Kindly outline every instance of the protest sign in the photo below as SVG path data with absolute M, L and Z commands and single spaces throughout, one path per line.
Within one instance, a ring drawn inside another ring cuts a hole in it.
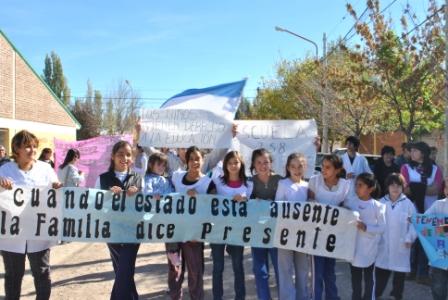
M 50 240 L 123 243 L 200 241 L 259 247 L 275 247 L 295 250 L 309 254 L 340 258 L 349 260 L 353 257 L 356 233 L 355 214 L 343 208 L 307 202 L 301 203 L 275 202 L 252 199 L 246 202 L 237 202 L 217 195 L 198 195 L 194 197 L 176 193 L 165 195 L 159 202 L 150 195 L 140 194 L 130 197 L 124 192 L 114 195 L 109 191 L 81 188 L 42 189 L 36 188 L 15 187 L 14 189 L 0 192 L 0 250 L 3 238 L 13 238 L 23 240 Z
M 425 251 L 431 266 L 447 270 L 448 268 L 448 215 L 432 214 L 418 214 L 412 217 L 412 223 L 417 231 L 418 237 Z
M 194 109 L 141 109 L 141 127 L 139 144 L 143 146 L 154 147 L 183 148 L 187 148 L 191 146 L 196 146 L 200 148 L 230 148 L 232 137 L 231 129 L 233 124 L 230 121 L 209 111 Z
M 240 120 L 235 122 L 238 126 L 238 133 L 233 148 L 238 149 L 242 154 L 247 166 L 250 166 L 252 151 L 259 148 L 266 148 L 272 155 L 274 159 L 273 164 L 273 168 L 276 173 L 281 175 L 285 175 L 285 167 L 288 155 L 294 152 L 298 152 L 304 154 L 307 160 L 307 169 L 305 177 L 310 178 L 313 174 L 316 155 L 316 148 L 314 144 L 314 140 L 317 135 L 317 128 L 314 120 L 288 121 L 289 120 L 269 121 L 262 121 Z
M 73 148 L 78 150 L 81 156 L 76 165 L 85 175 L 85 182 L 80 184 L 82 186 L 93 187 L 97 178 L 101 173 L 106 172 L 109 166 L 112 148 L 115 143 L 121 140 L 125 140 L 132 144 L 132 136 L 128 135 L 122 136 L 101 136 L 85 140 L 73 142 L 68 142 L 56 139 L 54 140 L 55 148 L 55 169 L 57 170 L 64 160 L 68 150 Z

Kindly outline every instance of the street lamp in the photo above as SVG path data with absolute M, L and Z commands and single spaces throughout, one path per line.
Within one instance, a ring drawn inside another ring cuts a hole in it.
M 322 125 L 323 129 L 322 130 L 322 152 L 328 153 L 328 128 L 326 102 L 326 98 L 325 94 L 326 92 L 326 88 L 327 87 L 323 86 L 322 99 Z M 284 32 L 292 35 L 306 41 L 310 43 L 315 47 L 316 57 L 316 61 L 319 61 L 318 46 L 315 42 L 305 37 L 293 32 L 275 25 L 275 30 L 280 32 Z M 323 44 L 324 58 L 323 56 L 324 70 L 323 75 L 325 79 L 326 57 L 326 36 L 324 32 L 323 39 Z
M 282 28 L 278 26 L 275 26 L 275 30 L 281 32 L 285 32 L 297 37 L 306 41 L 312 44 L 315 48 L 316 56 L 316 60 L 319 60 L 318 47 L 318 45 L 313 41 L 307 38 L 296 33 L 290 31 L 286 29 Z

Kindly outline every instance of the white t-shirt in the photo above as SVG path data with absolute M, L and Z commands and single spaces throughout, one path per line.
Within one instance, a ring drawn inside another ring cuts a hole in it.
M 172 182 L 174 186 L 176 192 L 181 193 L 185 193 L 189 190 L 191 189 L 195 189 L 198 194 L 206 194 L 211 181 L 211 178 L 205 175 L 199 179 L 196 183 L 189 185 L 187 185 L 182 182 L 184 177 L 187 173 L 186 171 L 178 171 L 173 173 L 172 178 Z
M 308 187 L 314 194 L 316 202 L 323 204 L 327 204 L 337 206 L 346 200 L 350 189 L 350 181 L 340 178 L 338 181 L 338 183 L 330 188 L 326 185 L 322 173 L 311 177 L 309 181 Z
M 232 198 L 232 197 L 236 195 L 240 195 L 244 197 L 249 198 L 252 193 L 253 187 L 253 183 L 249 181 L 247 181 L 246 185 L 242 184 L 241 186 L 236 188 L 228 186 L 223 182 L 221 177 L 217 177 L 219 178 L 214 178 L 213 181 L 216 187 L 217 194 L 223 196 Z
M 45 162 L 37 160 L 29 171 L 24 171 L 19 168 L 16 162 L 9 162 L 3 165 L 0 169 L 0 177 L 4 177 L 13 181 L 14 185 L 18 185 L 30 187 L 51 187 L 53 183 L 58 182 L 57 176 L 51 165 Z M 1 238 L 0 241 L 0 250 L 18 253 L 25 253 L 26 250 L 29 253 L 38 252 L 47 249 L 57 243 L 52 241 L 22 240 Z
M 308 183 L 302 180 L 299 182 L 293 182 L 290 178 L 286 178 L 279 181 L 277 190 L 275 198 L 275 201 L 303 202 L 307 201 L 308 197 Z

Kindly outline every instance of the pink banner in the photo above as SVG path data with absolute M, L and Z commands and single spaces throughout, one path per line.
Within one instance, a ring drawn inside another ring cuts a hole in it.
M 81 186 L 90 187 L 94 187 L 95 182 L 99 175 L 107 170 L 109 166 L 112 148 L 115 143 L 121 140 L 126 140 L 132 144 L 132 135 L 125 135 L 123 136 L 100 136 L 95 138 L 73 142 L 68 142 L 61 140 L 54 139 L 55 151 L 55 170 L 58 170 L 60 164 L 62 164 L 69 149 L 74 148 L 79 150 L 81 158 L 76 164 L 79 169 L 85 173 L 85 182 L 80 184 Z

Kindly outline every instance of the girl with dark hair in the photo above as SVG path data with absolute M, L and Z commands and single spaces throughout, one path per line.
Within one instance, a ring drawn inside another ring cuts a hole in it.
M 410 161 L 402 166 L 401 171 L 406 183 L 405 192 L 415 205 L 418 213 L 424 213 L 437 199 L 438 195 L 441 190 L 443 182 L 442 173 L 439 167 L 433 163 L 429 157 L 430 153 L 430 147 L 424 142 L 418 142 L 410 144 L 411 153 L 411 157 Z M 414 244 L 413 250 L 411 255 L 412 259 L 410 279 L 415 279 L 420 283 L 429 284 L 428 263 L 426 255 L 418 239 Z
M 126 141 L 119 141 L 113 146 L 110 165 L 108 171 L 100 175 L 97 180 L 95 186 L 96 189 L 108 190 L 115 194 L 119 194 L 126 190 L 127 195 L 131 196 L 142 190 L 143 186 L 143 181 L 140 175 L 131 170 L 132 160 L 132 146 Z M 128 243 L 107 243 L 113 265 L 115 276 L 113 287 L 110 300 L 133 299 L 138 299 L 138 294 L 134 279 L 136 258 L 140 244 Z
M 78 170 L 75 164 L 80 158 L 80 152 L 76 149 L 68 149 L 64 162 L 59 166 L 58 175 L 59 179 L 64 186 L 69 187 L 78 187 L 80 183 L 84 180 L 84 175 L 82 171 Z
M 348 201 L 348 208 L 359 213 L 359 220 L 357 223 L 358 233 L 356 239 L 355 254 L 351 266 L 352 296 L 352 300 L 374 299 L 374 279 L 373 277 L 375 260 L 378 252 L 378 244 L 381 236 L 385 229 L 385 205 L 374 199 L 379 193 L 378 185 L 373 175 L 369 173 L 362 173 L 356 177 L 355 181 L 357 198 L 356 201 Z M 364 293 L 362 293 L 362 280 L 364 277 Z
M 322 161 L 322 169 L 321 174 L 312 176 L 309 181 L 308 191 L 309 199 L 315 201 L 324 205 L 328 204 L 338 206 L 346 200 L 350 187 L 350 182 L 345 178 L 342 160 L 335 154 L 325 155 Z M 326 299 L 331 300 L 335 300 L 339 299 L 336 283 L 335 266 L 335 259 L 326 257 L 314 256 L 314 294 L 314 300 L 321 300 L 324 289 L 325 288 Z
M 307 254 L 292 250 L 282 249 L 278 249 L 279 298 L 280 299 L 299 299 L 301 300 L 310 299 L 310 294 L 308 288 L 308 275 L 310 267 L 309 258 Z M 306 168 L 306 160 L 303 154 L 293 153 L 288 156 L 286 166 L 286 178 L 279 181 L 275 201 L 299 202 L 303 202 L 307 201 L 308 195 L 308 183 L 303 180 Z
M 20 299 L 22 281 L 25 271 L 25 260 L 28 256 L 36 291 L 36 299 L 40 299 L 45 300 L 50 299 L 51 289 L 50 266 L 50 247 L 57 243 L 48 241 L 11 239 L 3 238 L 0 241 L 0 248 L 3 260 L 5 272 L 4 276 L 5 294 L 5 299 Z M 14 185 L 19 185 L 31 187 L 40 186 L 44 186 L 51 187 L 56 189 L 62 186 L 58 179 L 56 174 L 49 164 L 36 159 L 37 150 L 39 142 L 36 136 L 25 130 L 23 130 L 14 135 L 11 142 L 14 160 L 3 165 L 0 169 L 0 187 L 3 189 L 12 189 Z
M 234 279 L 235 299 L 241 300 L 245 299 L 246 294 L 245 285 L 245 279 L 243 261 L 243 257 L 244 247 L 236 245 L 216 244 L 210 244 L 213 262 L 213 282 L 212 287 L 213 295 L 213 299 L 222 299 L 224 294 L 223 287 L 224 255 L 226 250 L 231 256 L 234 275 Z M 243 159 L 238 151 L 231 151 L 226 154 L 223 163 L 223 176 L 214 179 L 213 181 L 216 187 L 216 194 L 228 197 L 237 202 L 246 201 L 252 192 L 252 183 L 248 181 L 245 172 L 245 167 Z
M 44 148 L 41 152 L 40 156 L 39 156 L 38 160 L 45 162 L 51 165 L 52 168 L 54 169 L 55 166 L 54 163 L 51 158 L 53 153 L 51 149 L 49 148 Z
M 415 214 L 416 210 L 412 202 L 403 193 L 405 182 L 402 174 L 392 173 L 385 180 L 386 195 L 379 200 L 386 206 L 386 226 L 385 231 L 380 240 L 378 254 L 375 264 L 375 276 L 376 280 L 375 289 L 375 296 L 380 298 L 385 289 L 391 273 L 393 272 L 394 276 L 392 284 L 393 288 L 390 294 L 395 299 L 402 299 L 403 295 L 405 276 L 407 272 L 410 272 L 410 252 L 411 246 L 417 236 L 413 226 L 410 223 L 410 217 Z
M 180 254 L 182 258 L 182 267 L 180 277 L 175 267 L 169 261 L 169 271 L 168 278 L 169 292 L 170 296 L 173 300 L 182 299 L 182 284 L 184 279 L 185 265 L 188 270 L 188 285 L 190 298 L 195 300 L 204 299 L 203 277 L 204 269 L 204 260 L 203 251 L 204 247 L 203 242 L 189 241 L 187 242 L 179 243 L 180 250 Z M 187 171 L 178 171 L 173 173 L 172 178 L 172 182 L 177 193 L 185 193 L 192 198 L 198 194 L 208 194 L 211 190 L 211 178 L 202 173 L 203 161 L 203 156 L 199 148 L 192 146 L 187 149 L 185 156 L 187 167 Z
M 250 199 L 260 199 L 268 201 L 274 201 L 278 185 L 278 183 L 282 178 L 280 175 L 276 174 L 272 171 L 272 166 L 273 160 L 271 155 L 266 149 L 262 148 L 253 151 L 252 154 L 250 170 L 253 175 L 253 191 Z M 278 257 L 277 248 L 263 248 L 251 247 L 253 266 L 253 270 L 255 277 L 256 288 L 258 299 L 263 300 L 268 300 L 272 299 L 269 286 L 269 256 L 274 269 L 276 277 L 277 287 L 279 286 L 278 281 Z

